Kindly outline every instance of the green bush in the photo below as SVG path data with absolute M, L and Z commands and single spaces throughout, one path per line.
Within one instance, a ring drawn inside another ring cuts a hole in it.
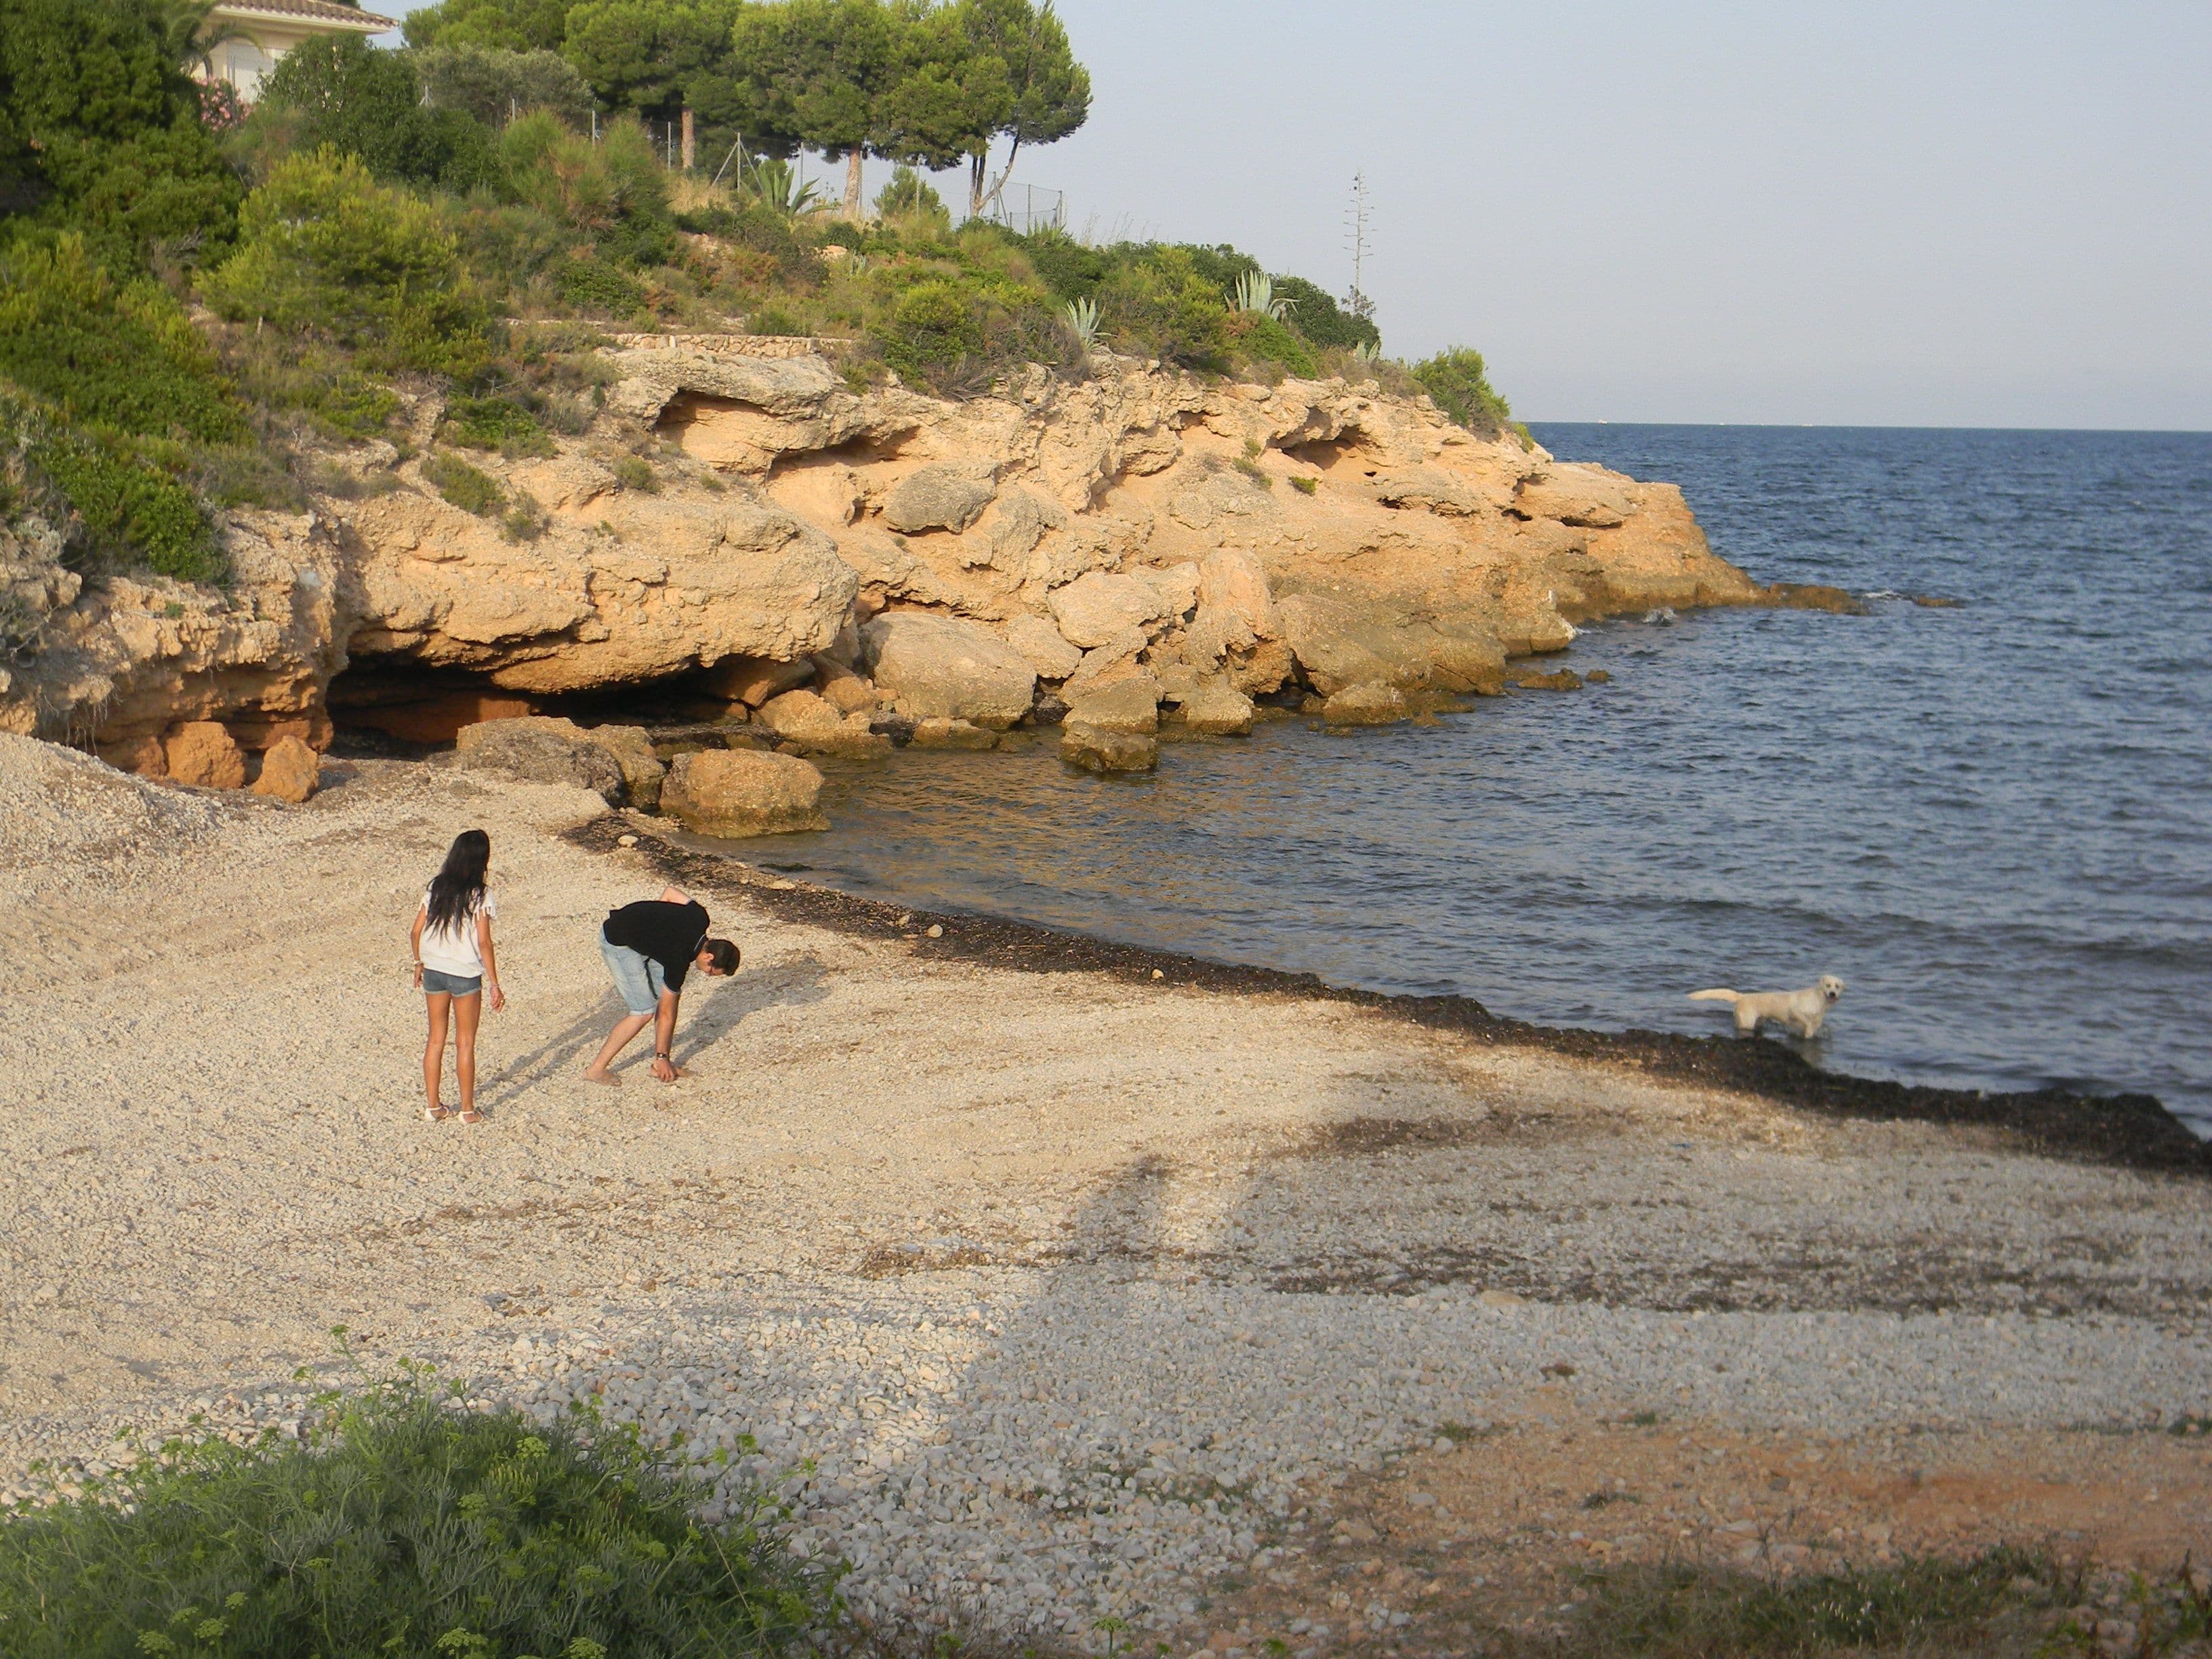
M 1290 302 L 1286 319 L 1310 344 L 1322 349 L 1380 349 L 1381 333 L 1372 320 L 1344 312 L 1336 301 L 1318 285 L 1301 278 L 1285 276 L 1273 278 L 1275 297 Z
M 228 1654 L 368 1659 L 433 1654 L 456 1659 L 619 1659 L 650 1654 L 678 1658 L 777 1654 L 823 1628 L 835 1607 L 828 1575 L 793 1564 L 775 1533 L 776 1512 L 758 1498 L 712 1528 L 694 1518 L 700 1490 L 657 1467 L 634 1439 L 573 1416 L 549 1428 L 514 1410 L 467 1411 L 424 1384 L 389 1386 L 330 1410 L 310 1443 L 175 1444 L 114 1484 L 51 1509 L 20 1512 L 0 1525 L 0 1644 L 13 1659 L 207 1659 Z
M 21 216 L 32 224 L 81 234 L 99 259 L 120 270 L 142 268 L 151 247 L 162 243 L 176 252 L 220 249 L 231 236 L 241 190 L 202 121 L 199 88 L 185 72 L 186 43 L 179 28 L 185 14 L 163 0 L 9 0 L 0 9 L 0 215 Z
M 678 246 L 664 166 L 641 125 L 634 118 L 620 118 L 604 127 L 599 143 L 566 128 L 550 114 L 540 112 L 513 122 L 499 137 L 499 154 L 507 190 L 518 199 L 592 240 L 599 255 L 631 265 L 653 265 L 673 258 Z
M 872 331 L 889 368 L 912 384 L 941 386 L 946 375 L 981 357 L 985 345 L 979 304 L 970 290 L 951 278 L 919 282 L 899 295 L 889 316 Z
M 286 142 L 307 150 L 325 145 L 361 160 L 377 179 L 465 191 L 497 178 L 490 133 L 467 109 L 425 105 L 416 68 L 407 55 L 374 49 L 356 35 L 304 41 L 287 52 L 263 83 L 253 120 L 258 126 L 283 121 Z
M 1114 260 L 1106 252 L 1085 246 L 1056 228 L 1037 231 L 1022 239 L 1022 245 L 1035 271 L 1054 297 L 1063 301 L 1092 298 L 1114 268 Z
M 1495 437 L 1505 430 L 1511 414 L 1507 401 L 1489 385 L 1482 356 L 1470 348 L 1453 348 L 1413 366 L 1411 373 L 1437 404 L 1454 421 L 1479 433 Z
M 358 349 L 371 364 L 465 374 L 482 363 L 487 349 L 482 303 L 461 269 L 455 238 L 441 228 L 434 209 L 410 192 L 377 183 L 360 161 L 325 148 L 283 161 L 245 204 L 239 252 L 206 280 L 203 291 L 223 315 L 317 333 Z
M 896 166 L 874 202 L 878 213 L 886 219 L 915 218 L 942 222 L 949 228 L 950 216 L 941 198 L 930 183 L 911 167 Z
M 243 411 L 200 336 L 166 289 L 147 279 L 120 286 L 88 258 L 82 239 L 68 234 L 49 247 L 20 245 L 0 255 L 0 376 L 53 409 L 66 422 L 87 423 L 130 435 L 185 438 L 210 443 L 236 442 L 246 434 Z
M 629 320 L 647 307 L 645 287 L 633 276 L 594 258 L 577 258 L 563 262 L 555 277 L 556 288 L 563 299 L 587 313 Z
M 1224 325 L 1224 334 L 1239 355 L 1249 360 L 1278 364 L 1291 374 L 1310 379 L 1319 376 L 1319 365 L 1310 348 L 1282 321 L 1263 313 L 1237 313 L 1228 317 Z
M 1220 289 L 1198 270 L 1188 250 L 1164 246 L 1116 268 L 1098 289 L 1098 300 L 1109 327 L 1126 342 L 1166 362 L 1217 372 L 1227 367 L 1225 325 L 1228 313 Z
M 542 422 L 532 411 L 509 399 L 494 397 L 470 398 L 454 398 L 447 413 L 439 434 L 447 441 L 467 447 L 500 450 L 511 456 L 553 454 L 555 449 Z
M 426 458 L 422 465 L 422 475 L 447 502 L 478 517 L 489 517 L 507 505 L 506 493 L 496 480 L 457 456 L 438 453 Z
M 611 471 L 619 485 L 623 489 L 641 493 L 658 493 L 659 484 L 650 463 L 645 458 L 633 454 L 618 457 L 612 463 Z
M 198 583 L 221 582 L 228 568 L 194 492 L 135 446 L 94 430 L 52 431 L 31 450 L 31 462 L 51 479 L 78 516 L 76 562 L 99 568 L 144 568 L 182 580 Z

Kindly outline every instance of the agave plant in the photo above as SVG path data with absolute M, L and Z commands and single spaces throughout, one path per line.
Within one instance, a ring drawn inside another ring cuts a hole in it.
M 1263 271 L 1253 270 L 1243 273 L 1237 280 L 1233 294 L 1235 309 L 1240 312 L 1264 314 L 1281 321 L 1291 309 L 1291 301 L 1274 295 L 1271 276 Z
M 1378 362 L 1382 356 L 1379 341 L 1363 341 L 1353 348 L 1352 356 L 1357 362 L 1365 364 L 1370 364 Z
M 797 219 L 810 211 L 821 198 L 821 192 L 812 182 L 801 182 L 790 161 L 781 158 L 756 158 L 744 177 L 745 192 L 787 219 Z
M 1097 301 L 1088 298 L 1080 298 L 1066 302 L 1061 308 L 1060 318 L 1086 352 L 1094 349 L 1097 344 L 1101 325 L 1101 314 Z

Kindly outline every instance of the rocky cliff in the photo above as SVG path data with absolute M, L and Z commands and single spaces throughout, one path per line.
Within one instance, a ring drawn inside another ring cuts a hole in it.
M 88 743 L 119 766 L 163 775 L 180 726 L 219 722 L 250 758 L 289 735 L 326 746 L 333 715 L 434 740 L 471 721 L 619 687 L 693 715 L 720 706 L 740 716 L 810 681 L 822 696 L 786 707 L 778 730 L 843 728 L 935 720 L 983 730 L 1097 707 L 1194 711 L 1207 730 L 1234 730 L 1240 701 L 1289 690 L 1394 713 L 1431 695 L 1497 690 L 1509 656 L 1564 648 L 1577 620 L 1649 607 L 1757 603 L 1775 596 L 1712 554 L 1678 490 L 1468 434 L 1427 404 L 1339 381 L 1222 385 L 1102 356 L 1080 381 L 1035 370 L 987 398 L 950 404 L 893 387 L 855 392 L 823 356 L 755 357 L 742 340 L 644 340 L 608 349 L 605 404 L 592 430 L 544 459 L 477 458 L 518 510 L 478 517 L 446 501 L 422 475 L 441 410 L 418 401 L 410 458 L 380 445 L 342 457 L 358 481 L 318 496 L 307 514 L 235 514 L 227 534 L 236 578 L 222 593 L 148 578 L 77 581 L 36 524 L 0 539 L 0 729 Z

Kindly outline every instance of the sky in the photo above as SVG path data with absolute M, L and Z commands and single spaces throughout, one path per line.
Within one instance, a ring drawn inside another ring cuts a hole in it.
M 1483 351 L 1493 381 L 1525 419 L 2212 429 L 2212 6 L 2203 0 L 1784 1 L 1729 5 L 1693 0 L 1059 0 L 1059 10 L 1095 83 L 1091 120 L 1068 140 L 1022 154 L 1013 179 L 1064 191 L 1072 231 L 1231 244 L 1342 295 L 1352 276 L 1345 226 L 1355 173 L 1368 180 L 1373 224 L 1365 279 L 1389 354 L 1413 358 L 1462 343 Z

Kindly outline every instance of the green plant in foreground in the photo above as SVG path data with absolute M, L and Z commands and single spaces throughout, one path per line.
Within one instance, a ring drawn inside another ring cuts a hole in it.
M 1443 410 L 1456 422 L 1479 433 L 1494 436 L 1504 432 L 1511 417 L 1509 404 L 1488 383 L 1486 365 L 1480 353 L 1468 347 L 1454 348 L 1413 366 L 1412 374 Z
M 1084 351 L 1090 352 L 1097 349 L 1101 328 L 1101 313 L 1096 301 L 1086 297 L 1065 301 L 1060 310 L 1060 318 Z
M 311 1443 L 177 1443 L 79 1498 L 0 1520 L 0 1650 L 15 1659 L 210 1659 L 218 1656 L 317 1656 L 321 1659 L 435 1656 L 439 1659 L 624 1659 L 630 1655 L 724 1656 L 775 1654 L 821 1629 L 836 1609 L 831 1574 L 793 1562 L 773 1528 L 777 1512 L 757 1496 L 732 1520 L 711 1528 L 694 1518 L 700 1490 L 656 1465 L 635 1437 L 574 1413 L 549 1428 L 514 1410 L 472 1411 L 424 1378 L 411 1376 L 330 1406 Z
M 435 453 L 422 461 L 422 475 L 448 503 L 479 517 L 489 516 L 506 504 L 505 492 L 496 480 L 458 457 Z
M 550 456 L 555 449 L 540 421 L 534 414 L 517 403 L 501 398 L 457 398 L 450 404 L 440 434 L 451 441 L 468 447 L 499 450 L 510 456 Z

